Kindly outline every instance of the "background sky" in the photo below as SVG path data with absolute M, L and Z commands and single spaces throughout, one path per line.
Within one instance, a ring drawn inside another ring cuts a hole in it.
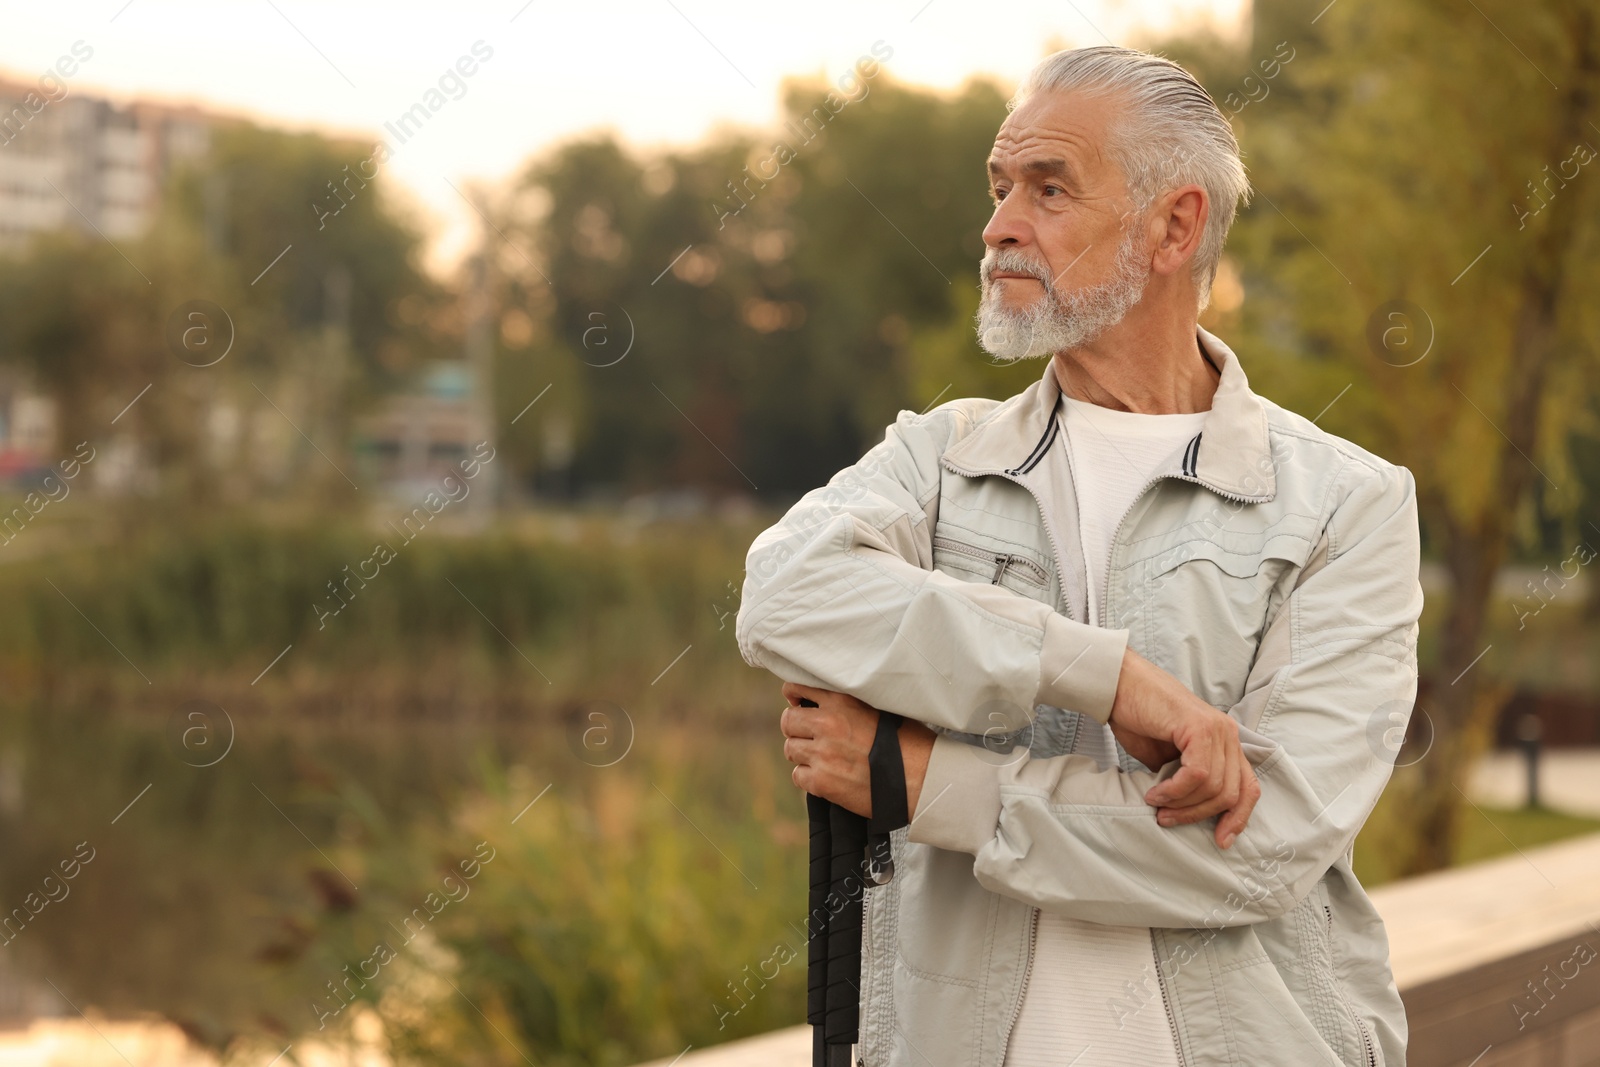
M 618 3 L 556 3 L 551 0 L 98 0 L 92 3 L 10 6 L 0 44 L 0 72 L 33 79 L 81 39 L 95 50 L 71 84 L 73 91 L 196 103 L 278 125 L 376 137 L 421 97 L 478 40 L 495 54 L 390 162 L 387 172 L 428 233 L 428 266 L 447 270 L 474 235 L 475 217 L 451 185 L 502 181 L 544 147 L 585 131 L 608 127 L 636 146 L 695 142 L 720 124 L 766 126 L 775 116 L 783 77 L 819 73 L 835 79 L 881 39 L 894 51 L 885 68 L 898 80 L 949 88 L 975 74 L 991 74 L 1013 84 L 1035 59 L 1052 48 L 1104 43 L 1133 44 L 1152 31 L 1168 33 L 1207 21 L 1234 32 L 1246 17 L 1246 0 L 1013 0 L 1001 6 L 966 0 L 823 0 L 801 4 L 757 4 L 719 0 L 630 0 Z

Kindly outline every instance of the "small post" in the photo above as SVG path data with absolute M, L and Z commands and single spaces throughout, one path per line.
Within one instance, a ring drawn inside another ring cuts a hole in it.
M 1526 778 L 1526 806 L 1531 809 L 1541 807 L 1538 771 L 1542 732 L 1542 724 L 1540 719 L 1532 713 L 1525 713 L 1519 717 L 1517 727 L 1517 743 L 1524 753 Z

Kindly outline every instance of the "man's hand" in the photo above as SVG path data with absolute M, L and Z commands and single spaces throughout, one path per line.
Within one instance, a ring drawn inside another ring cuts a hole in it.
M 785 736 L 784 755 L 795 766 L 791 780 L 803 791 L 831 801 L 861 816 L 872 817 L 869 754 L 877 731 L 879 712 L 849 695 L 787 682 L 782 689 L 789 706 L 782 711 L 780 725 Z M 898 730 L 907 789 L 908 810 L 914 815 L 936 735 L 923 724 L 907 719 Z M 818 704 L 816 708 L 799 707 L 802 697 Z
M 1109 722 L 1114 735 L 1129 753 L 1153 768 L 1180 757 L 1182 765 L 1175 775 L 1146 792 L 1145 801 L 1158 809 L 1157 820 L 1163 827 L 1194 823 L 1221 813 L 1214 834 L 1218 846 L 1229 849 L 1238 833 L 1242 832 L 1260 795 L 1260 786 L 1240 746 L 1236 721 L 1199 699 L 1175 678 L 1129 649 L 1125 654 Z

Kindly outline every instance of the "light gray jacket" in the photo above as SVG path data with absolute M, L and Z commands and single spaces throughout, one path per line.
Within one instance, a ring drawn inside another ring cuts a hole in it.
M 1028 977 L 1039 908 L 1097 923 L 1151 928 L 1148 977 L 1104 1008 L 1118 1019 L 1146 1010 L 1166 1013 L 1184 1067 L 1333 1064 L 1402 1067 L 1407 1032 L 1381 921 L 1351 870 L 1351 844 L 1387 781 L 1416 692 L 1419 536 L 1412 474 L 1253 394 L 1233 352 L 1204 329 L 1198 339 L 1221 378 L 1202 428 L 1141 493 L 1114 533 L 1101 628 L 1089 626 L 1070 457 L 1056 440 L 1058 384 L 1048 364 L 1040 381 L 1004 402 L 964 398 L 922 414 L 902 411 L 880 445 L 802 500 L 751 545 L 736 631 L 744 658 L 784 679 L 832 689 L 927 723 L 939 732 L 914 821 L 895 835 L 895 879 L 866 893 L 860 1061 L 866 1067 L 1001 1067 Z M 1211 823 L 1162 829 L 1141 796 L 1160 777 L 1125 755 L 1108 767 L 1077 751 L 1079 722 L 1108 718 L 1124 648 L 1130 646 L 1236 720 L 1263 793 L 1249 826 L 1229 851 L 1214 846 Z

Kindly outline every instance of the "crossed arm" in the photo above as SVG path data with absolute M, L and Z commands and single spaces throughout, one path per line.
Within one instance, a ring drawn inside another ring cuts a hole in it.
M 1218 846 L 1227 849 L 1247 824 L 1261 789 L 1240 744 L 1237 722 L 1191 695 L 1182 685 L 1131 650 L 1126 649 L 1109 723 L 1122 746 L 1153 771 L 1174 759 L 1182 761 L 1175 774 L 1150 787 L 1143 796 L 1163 828 L 1196 823 L 1220 815 L 1213 833 Z M 780 717 L 786 759 L 795 764 L 791 779 L 802 791 L 825 798 L 863 816 L 871 816 L 869 754 L 876 731 L 879 712 L 852 696 L 790 682 L 782 687 L 788 703 Z M 937 734 L 916 719 L 907 719 L 899 730 L 910 812 L 915 819 Z M 801 697 L 816 703 L 816 708 L 799 707 Z
M 855 806 L 851 791 L 864 781 L 864 750 L 859 744 L 869 708 L 881 708 L 959 732 L 1023 729 L 1038 703 L 1076 710 L 1110 726 L 1127 751 L 1154 769 L 1177 759 L 1176 773 L 1149 789 L 1148 801 L 1163 824 L 1181 825 L 1228 813 L 1214 828 L 1219 845 L 1228 842 L 1245 827 L 1259 791 L 1238 742 L 1235 722 L 1188 691 L 1182 684 L 1127 648 L 1128 631 L 1087 626 L 998 586 L 964 582 L 933 569 L 931 544 L 941 478 L 939 457 L 966 412 L 949 406 L 926 416 L 903 411 L 880 445 L 801 501 L 751 546 L 736 630 L 745 659 L 794 683 L 829 692 L 814 699 L 823 707 L 785 712 L 787 748 L 802 760 L 796 782 L 821 766 L 809 792 Z M 909 724 L 900 731 L 911 776 L 931 751 L 933 732 Z
M 1257 922 L 1285 912 L 1344 854 L 1388 779 L 1393 757 L 1373 744 L 1370 725 L 1409 711 L 1416 692 L 1415 626 L 1421 609 L 1415 489 L 1409 471 L 1351 459 L 1337 477 L 1337 505 L 1295 588 L 1264 635 L 1242 697 L 1224 716 L 1126 648 L 1128 632 L 1087 627 L 996 586 L 961 581 L 932 569 L 931 538 L 939 491 L 938 459 L 963 411 L 942 409 L 924 417 L 904 412 L 879 447 L 806 498 L 752 546 L 737 628 L 745 660 L 794 683 L 782 720 L 796 785 L 863 813 L 869 808 L 865 762 L 878 707 L 900 713 L 914 841 L 973 854 L 975 877 L 990 889 L 1093 922 L 1176 926 Z M 1108 724 L 1129 753 L 1160 772 L 1106 773 L 1084 756 L 994 759 L 986 750 L 928 731 L 921 723 L 969 734 L 1022 729 L 1037 702 L 1067 708 Z M 823 706 L 793 708 L 802 692 Z M 1214 829 L 1198 823 L 1226 811 Z

